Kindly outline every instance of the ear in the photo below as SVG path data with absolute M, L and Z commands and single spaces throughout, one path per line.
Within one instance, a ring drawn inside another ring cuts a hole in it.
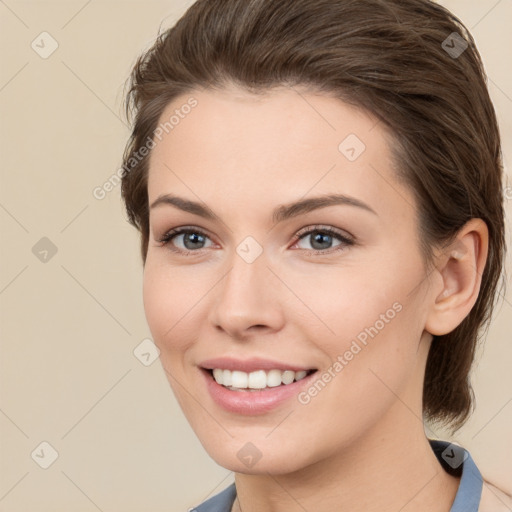
M 436 268 L 442 279 L 442 290 L 436 292 L 428 313 L 425 330 L 434 335 L 444 335 L 455 329 L 470 312 L 478 297 L 488 252 L 488 229 L 486 223 L 481 219 L 473 218 L 464 225 L 458 233 L 455 240 L 437 257 Z

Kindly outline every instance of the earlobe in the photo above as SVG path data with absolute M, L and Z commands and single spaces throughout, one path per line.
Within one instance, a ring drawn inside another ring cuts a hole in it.
M 474 218 L 467 222 L 459 232 L 454 240 L 437 259 L 437 271 L 442 279 L 442 292 L 437 291 L 430 306 L 425 329 L 433 335 L 444 335 L 454 330 L 464 319 L 469 313 L 476 302 L 480 289 L 483 271 L 485 267 L 488 250 L 488 228 L 483 220 Z

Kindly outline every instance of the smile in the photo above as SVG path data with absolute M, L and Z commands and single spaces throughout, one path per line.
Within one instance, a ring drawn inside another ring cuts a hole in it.
M 317 371 L 316 369 L 307 370 L 302 368 L 290 369 L 284 369 L 272 368 L 269 364 L 269 369 L 254 369 L 254 363 L 249 371 L 236 370 L 236 365 L 230 365 L 231 369 L 222 368 L 222 363 L 210 368 L 200 367 L 203 376 L 206 389 L 205 390 L 215 404 L 225 411 L 239 415 L 256 415 L 267 414 L 285 405 L 297 404 L 296 399 L 299 393 L 309 386 Z
M 272 369 L 267 371 L 263 370 L 257 370 L 249 373 L 244 371 L 215 368 L 211 372 L 213 377 L 218 384 L 223 386 L 232 391 L 252 391 L 289 385 L 303 379 L 308 375 L 316 370 L 303 370 L 299 371 Z

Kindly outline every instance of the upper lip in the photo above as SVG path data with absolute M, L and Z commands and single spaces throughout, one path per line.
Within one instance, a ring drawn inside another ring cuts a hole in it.
M 310 366 L 298 365 L 260 358 L 254 358 L 242 360 L 229 357 L 219 357 L 221 358 L 216 358 L 204 360 L 199 364 L 202 368 L 210 370 L 217 368 L 219 369 L 236 370 L 243 371 L 249 373 L 258 370 L 270 370 L 275 369 L 296 371 L 305 371 L 315 369 Z

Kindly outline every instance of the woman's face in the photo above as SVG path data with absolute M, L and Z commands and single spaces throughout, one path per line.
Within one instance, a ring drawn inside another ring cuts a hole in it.
M 397 425 L 420 421 L 411 411 L 421 416 L 421 391 L 426 350 L 431 337 L 424 330 L 428 305 L 433 296 L 419 250 L 416 210 L 413 194 L 395 179 L 383 124 L 334 98 L 296 89 L 282 88 L 258 97 L 237 89 L 181 95 L 165 109 L 151 155 L 148 185 L 150 212 L 150 238 L 144 275 L 144 302 L 147 319 L 166 374 L 185 415 L 208 453 L 223 467 L 246 473 L 286 473 L 341 453 L 359 441 L 396 432 Z M 189 233 L 173 234 L 168 231 L 186 227 Z M 319 199 L 341 196 L 327 205 Z

